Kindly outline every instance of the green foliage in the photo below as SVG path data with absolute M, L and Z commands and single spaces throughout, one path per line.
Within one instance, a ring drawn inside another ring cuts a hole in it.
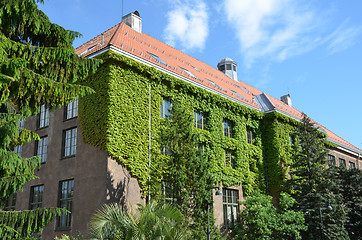
M 347 220 L 345 223 L 345 227 L 351 240 L 355 240 L 362 239 L 362 230 L 361 226 L 362 212 L 362 188 L 361 184 L 362 180 L 362 171 L 358 169 L 347 169 L 344 167 L 335 168 L 337 167 L 330 167 L 328 170 L 328 174 L 330 178 L 334 180 L 338 184 L 339 188 L 336 190 L 342 195 L 342 199 L 344 209 L 347 213 Z
M 35 157 L 24 159 L 12 151 L 14 147 L 38 138 L 37 134 L 26 129 L 21 129 L 17 126 L 21 120 L 38 113 L 41 105 L 46 104 L 53 108 L 60 106 L 76 96 L 83 96 L 94 91 L 88 87 L 78 84 L 89 74 L 93 74 L 101 61 L 84 59 L 77 56 L 72 45 L 74 38 L 80 35 L 50 22 L 47 16 L 37 8 L 36 2 L 43 1 L 25 0 L 2 0 L 0 4 L 0 160 L 0 201 L 4 201 L 17 190 L 21 190 L 24 184 L 35 177 L 34 172 L 35 168 L 39 166 L 39 159 Z M 39 231 L 59 213 L 59 209 L 38 209 L 40 210 L 13 212 L 0 212 L 0 239 L 28 238 L 34 232 Z
M 306 230 L 306 226 L 304 224 L 304 217 L 302 212 L 290 210 L 296 202 L 296 201 L 286 193 L 281 194 L 279 205 L 279 209 L 275 208 L 272 203 L 272 196 L 265 195 L 258 191 L 256 191 L 243 202 L 244 207 L 241 212 L 240 216 L 241 220 L 235 228 L 234 233 L 236 234 L 234 239 L 243 239 L 266 240 L 287 240 L 285 239 L 296 240 L 301 239 L 300 231 Z
M 161 141 L 164 146 L 171 151 L 171 157 L 166 162 L 165 167 L 167 170 L 162 179 L 169 184 L 171 188 L 167 194 L 174 199 L 173 201 L 180 209 L 191 223 L 192 235 L 192 239 L 199 239 L 206 238 L 207 228 L 211 227 L 213 239 L 219 238 L 213 219 L 213 214 L 209 216 L 207 210 L 209 205 L 212 205 L 211 191 L 213 184 L 209 152 L 209 147 L 206 145 L 203 151 L 196 148 L 200 143 L 200 131 L 194 127 L 194 122 L 193 113 L 187 110 L 177 102 L 174 102 L 171 113 L 171 120 L 164 120 L 161 132 Z M 210 225 L 204 224 L 208 222 L 208 216 L 210 221 Z
M 57 208 L 42 208 L 40 209 L 31 210 L 15 211 L 11 211 L 9 212 L 0 210 L 0 238 L 4 240 L 21 239 L 30 239 L 32 234 L 37 232 L 41 232 L 44 226 L 46 226 L 49 222 L 53 221 L 56 216 L 60 216 L 61 210 Z
M 159 204 L 153 201 L 146 205 L 147 206 L 138 205 L 137 213 L 134 213 L 127 211 L 121 206 L 117 204 L 105 205 L 93 216 L 90 224 L 90 228 L 92 239 L 126 240 L 137 239 L 153 240 L 158 239 L 179 240 L 187 238 L 187 230 L 183 225 L 184 218 L 181 212 L 176 208 L 168 204 Z
M 346 220 L 346 213 L 343 207 L 343 200 L 341 195 L 338 191 L 338 185 L 328 173 L 325 163 L 326 159 L 326 149 L 324 143 L 324 139 L 325 135 L 321 134 L 317 128 L 315 128 L 309 118 L 305 115 L 302 123 L 297 126 L 294 133 L 300 141 L 296 147 L 297 151 L 293 154 L 294 162 L 291 166 L 291 178 L 289 185 L 298 203 L 297 209 L 301 211 L 305 214 L 308 230 L 303 233 L 303 239 L 349 239 L 348 235 L 344 227 Z M 328 211 L 327 205 L 333 207 L 332 211 Z M 321 213 L 322 211 L 323 224 L 321 220 Z
M 263 121 L 263 152 L 266 182 L 266 191 L 274 197 L 278 198 L 281 191 L 283 191 L 283 187 L 286 181 L 289 177 L 288 166 L 292 164 L 293 145 L 292 145 L 290 137 L 295 125 L 297 125 L 296 121 L 288 118 L 276 112 L 267 113 Z
M 114 159 L 128 168 L 133 176 L 137 178 L 145 197 L 148 189 L 148 153 L 149 109 L 149 88 L 151 84 L 152 160 L 152 194 L 157 195 L 161 180 L 166 172 L 165 162 L 168 158 L 160 154 L 160 132 L 161 128 L 160 107 L 163 98 L 167 98 L 173 102 L 178 102 L 192 117 L 193 111 L 203 112 L 207 117 L 206 130 L 198 130 L 198 142 L 206 144 L 210 148 L 209 160 L 213 181 L 224 186 L 242 185 L 246 194 L 262 185 L 264 181 L 263 172 L 261 141 L 261 135 L 259 121 L 262 117 L 261 113 L 231 101 L 202 89 L 113 52 L 107 52 L 100 56 L 105 62 L 99 69 L 98 73 L 88 79 L 87 84 L 97 92 L 79 100 L 79 113 L 84 141 L 99 147 L 104 150 Z M 234 123 L 234 137 L 230 138 L 223 136 L 222 121 L 225 117 Z M 225 165 L 224 150 L 229 150 L 235 152 L 235 169 Z M 247 144 L 246 128 L 252 128 L 256 136 L 255 145 Z

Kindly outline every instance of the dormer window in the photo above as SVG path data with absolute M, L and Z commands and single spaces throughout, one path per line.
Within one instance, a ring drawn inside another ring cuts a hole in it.
M 167 66 L 168 66 L 166 62 L 164 61 L 159 57 L 158 56 L 147 51 L 148 54 L 157 61 Z

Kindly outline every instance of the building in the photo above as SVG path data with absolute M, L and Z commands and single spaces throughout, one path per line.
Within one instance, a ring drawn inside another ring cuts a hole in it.
M 64 234 L 74 235 L 78 232 L 86 234 L 91 215 L 104 203 L 119 202 L 129 207 L 139 203 L 143 203 L 148 192 L 148 163 L 160 161 L 167 152 L 160 151 L 161 146 L 157 139 L 159 122 L 166 121 L 172 102 L 181 102 L 195 118 L 195 127 L 209 144 L 213 155 L 214 172 L 223 187 L 224 197 L 214 197 L 214 215 L 217 225 L 221 226 L 233 220 L 238 207 L 237 199 L 241 200 L 245 193 L 256 187 L 267 188 L 272 194 L 278 192 L 278 184 L 270 184 L 284 177 L 281 169 L 290 162 L 290 134 L 294 123 L 302 118 L 302 113 L 292 107 L 290 95 L 284 96 L 279 100 L 237 79 L 237 65 L 232 59 L 226 58 L 221 61 L 216 69 L 143 33 L 140 15 L 137 11 L 124 16 L 123 21 L 76 49 L 77 54 L 84 57 L 101 57 L 104 61 L 97 74 L 90 77 L 87 82 L 97 93 L 79 100 L 71 102 L 59 109 L 49 112 L 46 106 L 42 106 L 40 115 L 28 118 L 24 127 L 35 130 L 42 139 L 28 144 L 15 150 L 24 157 L 39 155 L 42 159 L 42 166 L 37 172 L 38 179 L 33 180 L 24 186 L 24 191 L 17 193 L 16 198 L 8 202 L 8 208 L 23 209 L 58 206 L 68 208 L 73 214 L 62 216 L 45 228 L 42 239 L 48 239 Z M 360 168 L 362 151 L 319 124 L 315 124 L 327 134 L 330 148 L 327 163 L 333 165 Z M 276 139 L 280 147 L 277 150 L 270 148 L 270 139 Z M 78 108 L 81 114 L 78 119 Z

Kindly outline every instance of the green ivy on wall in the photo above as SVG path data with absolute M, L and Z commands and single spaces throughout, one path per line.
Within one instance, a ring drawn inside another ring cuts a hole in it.
M 284 181 L 288 178 L 287 170 L 291 162 L 292 148 L 289 137 L 298 121 L 276 112 L 264 114 L 188 83 L 116 53 L 109 51 L 99 56 L 104 61 L 97 73 L 89 77 L 86 83 L 97 92 L 80 99 L 79 106 L 79 114 L 84 141 L 105 150 L 110 156 L 121 164 L 127 167 L 133 177 L 137 178 L 143 194 L 147 194 L 149 172 L 148 168 L 149 96 L 149 89 L 151 85 L 151 99 L 152 171 L 151 185 L 153 195 L 160 191 L 160 183 L 169 163 L 169 157 L 160 154 L 160 131 L 168 131 L 160 124 L 165 120 L 160 117 L 160 108 L 163 98 L 180 103 L 190 115 L 195 111 L 202 112 L 207 118 L 205 130 L 196 129 L 199 133 L 199 142 L 204 144 L 211 150 L 210 159 L 214 183 L 225 186 L 237 186 L 241 184 L 246 195 L 257 189 L 268 190 L 272 195 L 281 192 Z M 233 138 L 224 137 L 222 119 L 227 119 L 233 123 Z M 225 164 L 225 150 L 234 152 L 234 167 Z M 252 129 L 255 135 L 254 144 L 247 144 L 247 129 Z

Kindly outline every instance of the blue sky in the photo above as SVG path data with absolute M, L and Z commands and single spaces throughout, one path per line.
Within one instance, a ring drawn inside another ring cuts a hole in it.
M 172 46 L 214 67 L 225 57 L 229 57 L 238 63 L 238 78 L 276 98 L 289 93 L 295 107 L 349 142 L 362 150 L 362 113 L 361 109 L 362 97 L 362 0 L 356 0 L 188 0 L 124 0 L 123 14 L 138 10 L 142 18 L 143 32 Z M 101 1 L 87 0 L 50 0 L 39 6 L 52 21 L 68 29 L 80 32 L 85 37 L 75 40 L 74 47 L 78 46 L 96 36 L 120 22 L 122 14 L 122 0 L 105 0 Z

